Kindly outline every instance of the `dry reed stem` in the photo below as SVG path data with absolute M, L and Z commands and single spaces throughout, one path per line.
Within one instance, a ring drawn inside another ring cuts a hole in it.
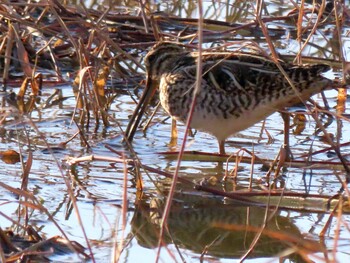
M 121 231 L 120 240 L 117 239 L 119 231 L 116 231 L 114 237 L 114 242 L 112 258 L 112 262 L 118 262 L 125 246 L 125 232 L 127 225 L 127 219 L 126 219 L 128 208 L 128 197 L 127 193 L 128 187 L 128 179 L 127 160 L 124 155 L 123 153 L 122 155 L 122 159 L 124 160 L 123 165 L 123 172 L 124 176 L 123 181 L 123 188 L 122 205 L 122 209 L 121 216 L 122 220 L 121 225 Z M 119 229 L 118 225 L 116 222 L 115 229 Z
M 240 261 L 241 262 L 242 262 L 252 253 L 264 231 L 266 229 L 268 213 L 269 211 L 269 201 L 267 205 L 265 211 L 264 220 L 260 228 L 257 232 L 254 238 L 246 252 L 241 256 Z M 259 23 L 265 36 L 267 37 L 267 33 L 266 29 L 262 23 L 261 20 L 261 16 L 263 1 L 261 0 L 257 0 L 256 5 L 255 11 L 256 11 L 255 15 L 256 19 Z M 272 56 L 275 61 L 279 60 L 278 59 L 277 55 L 272 47 L 269 48 L 272 52 Z M 251 163 L 251 167 L 253 167 L 253 163 Z M 280 151 L 279 156 L 282 155 Z M 267 43 L 270 45 L 270 42 Z M 253 157 L 252 160 L 253 162 Z
M 20 206 L 25 206 L 23 207 L 34 209 L 32 210 L 37 210 L 47 215 L 48 219 L 54 224 L 68 243 L 67 245 L 72 251 L 76 251 L 74 244 L 72 243 L 63 230 L 57 222 L 49 211 L 44 207 L 40 201 L 41 200 L 37 200 L 35 196 L 29 192 L 15 188 L 1 182 L 0 183 L 0 187 L 6 189 L 6 190 L 26 199 L 28 201 L 17 201 Z M 26 230 L 29 228 L 25 225 L 21 225 L 19 221 L 15 221 L 15 220 L 7 216 L 1 212 L 0 214 L 5 218 L 10 221 L 15 225 L 18 227 L 24 229 L 22 230 Z
M 289 234 L 286 234 L 282 232 L 272 231 L 268 229 L 264 229 L 262 232 L 263 235 L 266 235 L 279 240 L 287 242 L 287 243 L 298 244 L 298 246 L 302 247 L 307 250 L 311 252 L 316 252 L 321 251 L 325 249 L 316 242 L 303 240 L 298 237 L 293 236 Z M 254 232 L 257 233 L 261 232 L 261 228 L 259 227 L 249 226 L 245 226 L 230 224 L 222 224 L 224 223 L 216 224 L 214 222 L 213 226 L 231 231 L 245 229 L 250 232 Z
M 304 211 L 315 212 L 320 211 L 319 209 L 323 211 L 328 211 L 330 207 L 334 207 L 332 199 L 336 201 L 338 197 L 334 196 L 315 194 L 309 194 L 287 191 L 282 189 L 282 191 L 278 190 L 248 191 L 234 191 L 228 192 L 220 191 L 199 183 L 194 183 L 193 181 L 180 177 L 179 176 L 178 181 L 186 185 L 193 185 L 194 189 L 214 194 L 219 196 L 231 198 L 236 201 L 246 204 L 266 207 L 265 197 L 270 197 L 268 198 L 276 197 L 280 200 L 281 194 L 286 199 L 290 198 L 291 201 L 293 201 L 291 205 L 281 205 L 277 204 L 269 205 L 270 208 L 274 208 L 289 209 L 299 211 L 306 210 Z M 67 162 L 68 164 L 73 165 L 80 162 L 103 161 L 122 163 L 126 162 L 129 164 L 134 164 L 134 161 L 130 159 L 125 160 L 121 158 L 115 158 L 103 156 L 88 156 L 76 158 L 70 158 Z M 155 174 L 169 178 L 173 178 L 173 174 L 159 169 L 153 168 L 147 165 L 141 165 L 142 168 Z M 296 204 L 299 203 L 303 206 L 303 202 L 308 201 L 308 200 L 312 203 L 323 206 L 315 210 L 312 210 L 308 204 L 305 209 L 305 207 L 297 207 Z M 157 189 L 161 192 L 164 192 L 160 189 Z M 263 197 L 262 203 L 260 197 Z M 348 208 L 346 208 L 347 212 Z
M 196 97 L 198 93 L 201 86 L 202 74 L 202 58 L 201 60 L 203 37 L 202 33 L 203 31 L 203 13 L 202 4 L 201 0 L 199 0 L 198 3 L 199 16 L 198 23 L 198 52 L 199 58 L 197 63 L 196 72 L 196 85 L 193 91 L 193 96 L 188 117 L 187 117 L 185 133 L 184 132 L 183 141 L 180 150 L 172 182 L 166 202 L 162 218 L 161 225 L 158 247 L 157 251 L 156 262 L 158 262 L 160 258 L 160 251 L 163 243 L 163 239 L 167 224 L 167 220 L 169 215 L 171 206 L 175 192 L 176 187 L 182 160 L 182 156 L 184 152 L 188 134 L 195 106 L 196 101 Z
M 332 147 L 332 148 L 336 153 L 342 164 L 346 173 L 346 180 L 344 183 L 342 180 L 337 174 L 337 180 L 341 183 L 341 187 L 339 191 L 339 192 L 343 192 L 347 187 L 347 183 L 350 182 L 350 169 L 347 165 L 346 161 L 342 155 L 340 151 L 338 146 L 335 145 L 329 136 L 328 133 L 321 122 L 320 121 L 315 113 L 312 113 L 312 117 L 313 117 L 317 125 L 322 131 L 325 135 L 326 138 L 328 142 Z M 276 65 L 289 83 L 294 90 L 297 96 L 300 97 L 300 93 L 299 93 L 290 79 L 278 61 L 278 58 L 271 40 L 268 34 L 264 23 L 257 16 L 257 20 L 258 20 L 263 32 L 267 42 L 270 50 L 272 54 L 272 59 L 275 61 Z M 304 103 L 305 107 L 307 108 L 309 112 L 311 112 L 310 108 Z
M 332 252 L 333 256 L 333 258 L 337 258 L 336 255 L 339 245 L 339 240 L 340 236 L 341 226 L 343 220 L 342 219 L 343 214 L 342 213 L 343 201 L 344 203 L 343 197 L 341 196 L 339 201 L 338 202 L 338 209 L 336 215 L 337 221 L 336 225 L 334 229 L 334 243 Z
M 325 9 L 325 4 L 326 0 L 322 0 L 321 4 L 318 10 L 317 19 L 312 28 L 312 29 L 308 35 L 307 39 L 305 40 L 303 44 L 301 44 L 302 38 L 302 19 L 304 16 L 305 11 L 304 8 L 304 0 L 301 2 L 301 6 L 299 10 L 300 10 L 301 14 L 299 14 L 298 25 L 298 38 L 297 38 L 300 43 L 300 48 L 296 56 L 296 61 L 297 59 L 298 63 L 302 63 L 302 58 L 301 54 L 304 49 L 309 43 L 313 34 L 316 32 L 318 26 L 321 21 L 322 16 Z
M 71 201 L 74 208 L 75 214 L 79 223 L 82 232 L 89 251 L 89 257 L 91 258 L 92 262 L 95 262 L 94 255 L 93 256 L 91 245 L 86 232 L 81 215 L 80 214 L 79 209 L 77 205 L 76 198 L 70 182 L 67 177 L 66 177 L 64 172 L 60 163 L 51 149 L 51 148 L 46 139 L 35 124 L 34 122 L 31 122 L 31 125 L 46 145 L 49 151 L 53 158 L 53 159 L 60 171 L 61 176 L 66 186 L 68 195 L 69 195 Z M 53 216 L 49 213 L 47 209 L 39 203 L 39 207 L 49 216 L 49 218 L 62 233 L 64 235 L 65 239 L 69 241 L 68 237 L 67 236 L 58 224 L 53 218 Z M 35 200 L 35 198 L 33 195 L 33 199 Z
M 303 155 L 298 157 L 292 161 L 283 163 L 284 167 L 296 168 L 313 169 L 337 169 L 344 170 L 344 167 L 342 163 L 338 161 L 336 162 L 331 160 L 329 161 L 317 161 L 303 160 L 303 159 L 315 154 L 322 153 L 332 150 L 332 147 L 327 147 L 327 148 L 317 151 L 313 153 Z M 236 162 L 232 158 L 226 159 L 230 156 L 224 156 L 217 154 L 203 152 L 189 151 L 185 151 L 182 160 L 185 161 L 215 162 Z M 274 160 L 261 158 L 255 154 L 255 164 L 261 164 L 265 167 L 269 167 L 277 162 L 276 157 Z M 177 159 L 178 152 L 159 152 L 158 154 L 163 155 L 169 159 Z M 252 157 L 244 156 L 240 157 L 240 162 L 251 163 Z M 340 146 L 349 146 L 350 143 L 344 143 Z M 238 155 L 234 155 L 230 157 L 238 157 Z

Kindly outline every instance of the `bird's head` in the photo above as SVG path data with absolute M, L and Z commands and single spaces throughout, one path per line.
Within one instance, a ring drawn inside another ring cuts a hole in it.
M 182 45 L 172 42 L 160 42 L 152 47 L 150 51 L 147 54 L 144 59 L 144 63 L 146 67 L 147 77 L 153 80 L 159 80 L 162 75 L 163 74 L 172 70 L 175 66 L 175 60 L 180 56 L 184 54 L 188 53 Z

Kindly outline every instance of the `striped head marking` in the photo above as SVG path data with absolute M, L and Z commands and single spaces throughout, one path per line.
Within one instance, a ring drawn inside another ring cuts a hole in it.
M 148 77 L 155 79 L 159 79 L 163 73 L 168 72 L 174 67 L 174 59 L 178 58 L 182 54 L 186 53 L 185 48 L 178 44 L 171 42 L 160 42 L 152 47 L 145 57 L 144 61 Z

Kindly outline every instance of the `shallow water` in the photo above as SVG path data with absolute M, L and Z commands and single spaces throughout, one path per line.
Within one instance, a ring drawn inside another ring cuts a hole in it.
M 36 103 L 36 109 L 29 115 L 22 115 L 2 94 L 2 109 L 7 116 L 1 128 L 0 150 L 13 149 L 22 153 L 25 163 L 33 154 L 33 161 L 29 176 L 28 188 L 54 218 L 65 234 L 71 239 L 87 246 L 77 212 L 67 192 L 66 179 L 74 194 L 82 223 L 93 252 L 96 262 L 110 262 L 115 242 L 124 247 L 119 258 L 124 262 L 153 262 L 156 257 L 160 219 L 164 206 L 164 197 L 168 193 L 171 180 L 157 174 L 140 171 L 144 182 L 144 191 L 141 198 L 137 198 L 138 191 L 135 186 L 135 172 L 132 165 L 127 166 L 127 184 L 126 197 L 128 202 L 124 228 L 123 223 L 124 178 L 125 172 L 123 164 L 107 161 L 84 162 L 71 166 L 66 163 L 67 158 L 94 155 L 114 158 L 118 156 L 109 150 L 106 145 L 129 156 L 129 152 L 122 142 L 122 132 L 118 126 L 124 130 L 136 104 L 129 94 L 115 90 L 117 95 L 110 108 L 111 124 L 107 129 L 101 126 L 94 132 L 94 122 L 85 133 L 90 149 L 78 135 L 63 148 L 60 144 L 73 136 L 79 130 L 71 120 L 76 102 L 71 87 L 67 85 L 59 87 L 65 100 L 46 108 L 45 101 L 55 90 L 51 87 L 46 87 L 40 101 Z M 160 259 L 166 262 L 176 261 L 197 262 L 206 247 L 203 261 L 231 262 L 242 257 L 251 244 L 256 232 L 253 227 L 260 228 L 264 221 L 266 208 L 250 206 L 238 201 L 195 190 L 192 185 L 179 183 L 167 225 L 172 236 L 166 235 L 164 241 L 167 246 L 161 250 Z M 341 216 L 341 220 L 333 220 L 323 240 L 318 237 L 330 215 L 330 211 L 321 211 L 318 206 L 301 208 L 289 203 L 287 209 L 269 210 L 271 217 L 267 230 L 282 236 L 263 234 L 248 262 L 279 262 L 278 254 L 291 248 L 286 239 L 292 236 L 295 240 L 314 242 L 315 253 L 308 256 L 321 263 L 326 257 L 320 251 L 319 245 L 332 253 L 336 243 L 336 260 L 341 263 L 348 258 L 350 217 L 346 213 Z M 236 179 L 222 180 L 226 170 L 217 161 L 201 161 L 194 159 L 181 162 L 180 176 L 195 183 L 210 184 L 213 188 L 228 192 L 235 190 L 246 190 L 251 183 L 253 189 L 262 189 L 267 186 L 266 172 L 260 164 L 240 163 Z M 169 146 L 171 121 L 161 108 L 156 114 L 146 132 L 137 131 L 134 139 L 133 149 L 143 164 L 170 173 L 174 171 L 177 161 L 165 152 L 180 150 L 185 127 L 178 123 L 179 137 L 177 146 Z M 264 125 L 273 140 L 268 139 L 261 122 L 231 138 L 226 143 L 226 152 L 235 153 L 244 147 L 258 156 L 272 161 L 277 155 L 283 142 L 283 122 L 278 112 L 267 118 Z M 322 169 L 288 167 L 277 181 L 277 186 L 284 185 L 285 189 L 301 193 L 335 195 L 341 186 L 335 174 L 343 178 L 346 174 L 341 167 L 323 166 Z M 298 131 L 298 126 L 292 127 L 290 137 L 292 153 L 296 157 L 328 148 L 310 115 L 306 114 L 305 128 Z M 205 2 L 207 7 L 206 18 L 243 23 L 250 19 L 250 14 L 239 17 L 230 17 L 236 8 L 230 6 L 229 13 L 225 4 Z M 33 210 L 29 217 L 30 224 L 43 236 L 63 235 L 43 211 Z M 197 131 L 194 137 L 188 137 L 186 150 L 213 153 L 217 152 L 217 142 L 213 136 Z M 1 162 L 0 181 L 15 188 L 21 188 L 22 163 L 8 164 Z M 1 203 L 0 212 L 22 222 L 24 217 L 16 215 L 20 210 L 17 195 L 5 190 L 0 192 Z M 346 109 L 343 119 L 331 119 L 326 131 L 335 135 L 339 143 L 347 143 L 350 126 L 347 117 L 350 111 Z M 191 5 L 173 6 L 161 2 L 157 8 L 164 13 L 172 10 L 173 14 L 185 17 L 197 17 L 196 8 Z M 281 8 L 280 1 L 268 1 L 267 6 L 270 15 L 288 13 L 292 7 L 289 2 Z M 332 149 L 311 157 L 313 161 L 338 161 Z M 81 258 L 74 254 L 51 256 L 52 261 L 71 262 L 81 262 Z M 337 92 L 333 90 L 325 92 L 332 113 L 336 113 Z M 283 51 L 293 53 L 292 48 L 295 42 L 286 38 L 280 41 L 285 44 Z M 14 223 L 4 217 L 0 217 L 0 228 L 17 227 Z M 291 112 L 306 112 L 304 107 L 290 108 Z M 344 37 L 344 49 L 349 51 L 349 37 Z M 348 154 L 350 146 L 340 148 L 344 155 Z M 322 106 L 322 98 L 317 95 L 313 99 Z M 300 257 L 293 255 L 288 260 L 298 262 Z M 229 163 L 227 171 L 232 171 L 235 163 Z M 328 119 L 324 116 L 320 119 L 325 125 Z M 310 47 L 307 54 L 316 55 Z M 14 87 L 12 91 L 17 92 L 19 87 Z M 128 90 L 127 86 L 118 88 Z M 241 6 L 246 3 L 237 1 Z M 228 229 L 219 228 L 227 225 Z M 339 230 L 339 237 L 334 231 Z

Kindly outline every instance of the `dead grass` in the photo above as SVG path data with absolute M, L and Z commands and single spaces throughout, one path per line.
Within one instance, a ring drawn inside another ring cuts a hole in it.
M 334 71 L 341 71 L 343 77 L 335 81 L 339 93 L 336 114 L 325 107 L 321 108 L 315 105 L 317 112 L 308 107 L 308 111 L 315 120 L 329 146 L 322 150 L 308 153 L 302 161 L 284 162 L 282 152 L 266 160 L 247 150 L 249 157 L 238 154 L 228 159 L 236 163 L 236 170 L 224 177 L 229 180 L 239 176 L 238 166 L 242 162 L 251 163 L 251 177 L 259 164 L 268 167 L 266 185 L 261 191 L 253 191 L 250 184 L 249 191 L 221 191 L 208 185 L 196 183 L 178 176 L 182 161 L 188 159 L 225 162 L 228 157 L 185 152 L 185 142 L 177 153 L 164 152 L 165 158 L 177 158 L 176 172 L 172 174 L 143 164 L 130 143 L 125 142 L 127 154 L 114 152 L 112 148 L 107 146 L 111 154 L 119 154 L 118 158 L 107 156 L 87 156 L 68 160 L 67 165 L 74 166 L 82 162 L 106 161 L 123 164 L 124 188 L 121 220 L 116 225 L 117 232 L 114 238 L 113 262 L 117 262 L 130 241 L 126 238 L 128 202 L 128 167 L 132 166 L 135 170 L 137 195 L 135 208 L 145 209 L 142 200 L 145 173 L 153 180 L 154 175 L 167 177 L 172 180 L 171 188 L 160 192 L 168 196 L 167 202 L 161 209 L 160 222 L 157 226 L 156 245 L 149 237 L 148 243 L 158 247 L 157 262 L 160 258 L 160 250 L 167 242 L 175 242 L 171 233 L 171 216 L 174 197 L 177 193 L 177 182 L 191 186 L 196 190 L 227 198 L 245 206 L 262 207 L 266 209 L 260 226 L 244 226 L 239 223 L 223 224 L 213 221 L 212 226 L 230 232 L 246 227 L 247 233 L 253 233 L 254 237 L 245 253 L 241 254 L 243 260 L 254 251 L 262 236 L 283 240 L 287 245 L 286 254 L 298 254 L 304 261 L 310 261 L 309 254 L 321 251 L 326 256 L 320 260 L 327 262 L 335 262 L 337 245 L 341 227 L 349 228 L 342 215 L 348 211 L 348 184 L 350 173 L 347 160 L 341 150 L 349 143 L 340 144 L 341 131 L 335 139 L 327 133 L 327 128 L 319 121 L 318 114 L 325 113 L 334 118 L 348 120 L 345 116 L 349 65 L 346 59 L 348 55 L 343 43 L 345 23 L 350 20 L 348 7 L 335 0 L 331 9 L 324 0 L 318 5 L 307 5 L 303 0 L 299 5 L 291 1 L 295 8 L 284 16 L 267 16 L 265 1 L 248 2 L 242 1 L 241 5 L 230 6 L 232 13 L 225 21 L 214 18 L 206 18 L 202 4 L 190 4 L 183 12 L 190 14 L 199 9 L 199 19 L 180 17 L 155 11 L 148 1 L 140 1 L 140 6 L 131 12 L 128 8 L 114 9 L 112 5 L 101 11 L 89 9 L 83 5 L 65 5 L 56 0 L 34 2 L 22 1 L 2 1 L 0 5 L 0 62 L 2 90 L 9 93 L 12 87 L 21 87 L 11 98 L 21 122 L 35 110 L 36 102 L 46 87 L 72 85 L 76 103 L 72 118 L 79 131 L 70 139 L 66 138 L 59 146 L 64 147 L 79 136 L 86 147 L 93 147 L 85 134 L 91 129 L 97 131 L 102 127 L 108 127 L 114 119 L 109 113 L 110 105 L 123 87 L 127 87 L 127 92 L 134 100 L 136 106 L 138 89 L 143 86 L 143 57 L 148 48 L 158 41 L 166 39 L 185 43 L 198 51 L 199 55 L 213 50 L 263 53 L 278 64 L 281 59 L 299 64 L 306 63 L 326 63 L 332 66 Z M 18 220 L 11 219 L 9 215 L 1 213 L 2 217 L 12 221 L 14 226 L 22 230 L 18 234 L 0 229 L 0 257 L 3 262 L 46 260 L 58 246 L 63 246 L 67 253 L 73 251 L 81 258 L 95 261 L 91 242 L 85 231 L 84 220 L 80 215 L 76 197 L 71 185 L 73 179 L 67 177 L 61 161 L 52 156 L 66 185 L 68 195 L 83 232 L 88 252 L 70 238 L 48 210 L 28 188 L 32 167 L 31 137 L 27 134 L 28 151 L 19 146 L 18 152 L 9 149 L 0 152 L 1 158 L 10 162 L 14 160 L 22 162 L 21 185 L 19 189 L 0 182 L 2 189 L 18 196 Z M 327 250 L 303 239 L 273 230 L 265 229 L 279 209 L 322 213 L 330 212 L 328 222 L 320 234 L 322 236 L 332 228 L 331 221 L 336 219 L 333 251 L 329 255 Z M 275 187 L 282 169 L 286 167 L 300 167 L 337 168 L 345 172 L 338 178 L 341 188 L 339 192 L 326 195 L 312 195 Z M 40 211 L 59 229 L 62 237 L 44 238 L 32 228 L 29 214 L 33 211 Z M 297 40 L 299 47 L 293 55 L 280 54 L 276 48 L 282 39 Z M 334 149 L 338 159 L 330 161 L 313 161 L 310 157 Z M 0 124 L 4 124 L 14 115 L 4 106 L 1 110 Z M 31 122 L 31 126 L 41 136 L 48 149 L 53 150 L 35 124 Z M 243 23 L 239 21 L 243 15 L 252 18 Z M 197 76 L 201 76 L 201 61 L 199 60 Z M 122 138 L 125 127 L 118 123 Z M 52 96 L 61 94 L 58 87 Z M 315 35 L 319 36 L 319 41 L 312 41 Z M 202 257 L 211 247 L 205 247 Z M 141 228 L 133 234 L 143 233 Z M 177 253 L 183 258 L 180 248 Z M 334 33 L 328 33 L 330 26 Z M 175 10 L 180 7 L 173 3 Z M 307 49 L 313 51 L 305 55 Z M 24 150 L 27 157 L 23 160 Z M 51 96 L 46 103 L 51 103 Z

